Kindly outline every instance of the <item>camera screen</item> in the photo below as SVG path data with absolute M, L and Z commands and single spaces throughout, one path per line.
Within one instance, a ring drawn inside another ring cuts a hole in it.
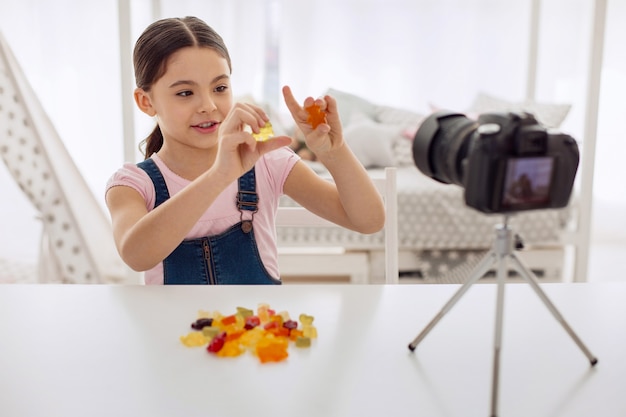
M 554 157 L 528 157 L 524 158 L 511 158 L 507 160 L 503 194 L 501 203 L 503 208 L 512 209 L 517 209 L 539 208 L 547 206 L 550 201 L 550 192 L 554 162 Z

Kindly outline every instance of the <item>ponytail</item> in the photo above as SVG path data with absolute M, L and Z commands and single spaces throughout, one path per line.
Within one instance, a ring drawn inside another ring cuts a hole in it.
M 144 159 L 148 159 L 152 154 L 158 152 L 161 148 L 163 144 L 163 137 L 162 133 L 158 124 L 157 124 L 151 134 L 139 144 L 139 149 L 144 155 Z

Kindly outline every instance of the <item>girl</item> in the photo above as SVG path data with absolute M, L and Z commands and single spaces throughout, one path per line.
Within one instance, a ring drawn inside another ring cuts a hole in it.
M 245 129 L 247 125 L 257 134 L 269 119 L 262 109 L 251 104 L 233 103 L 230 83 L 231 63 L 228 52 L 220 36 L 197 17 L 162 19 L 150 25 L 139 38 L 134 48 L 134 63 L 137 88 L 133 95 L 139 110 L 157 119 L 157 126 L 145 142 L 145 160 L 136 165 L 127 163 L 109 179 L 106 190 L 106 202 L 111 215 L 115 242 L 122 259 L 135 271 L 145 271 L 145 283 L 151 284 L 280 284 L 275 237 L 274 219 L 279 197 L 284 193 L 311 211 L 342 226 L 363 233 L 374 233 L 384 226 L 384 211 L 382 200 L 365 171 L 344 141 L 335 100 L 328 96 L 314 100 L 309 96 L 300 107 L 288 87 L 282 88 L 285 102 L 298 127 L 304 133 L 307 146 L 326 167 L 334 179 L 334 184 L 317 176 L 288 146 L 292 140 L 284 135 L 259 143 Z M 308 122 L 305 108 L 315 103 L 327 114 L 327 121 L 312 129 Z

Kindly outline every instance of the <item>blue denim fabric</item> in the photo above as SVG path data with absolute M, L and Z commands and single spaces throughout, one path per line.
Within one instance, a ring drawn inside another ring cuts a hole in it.
M 226 231 L 218 235 L 194 239 L 185 240 L 163 261 L 164 285 L 188 285 L 207 284 L 230 285 L 280 285 L 281 281 L 270 276 L 267 272 L 262 262 L 255 239 L 252 221 L 246 220 L 234 225 Z M 257 195 L 255 191 L 255 174 L 254 168 L 239 179 L 239 191 L 237 204 L 240 210 L 256 211 Z M 169 198 L 169 193 L 162 174 L 152 159 L 148 159 L 137 164 L 141 168 L 149 175 L 155 187 L 156 197 L 155 208 Z

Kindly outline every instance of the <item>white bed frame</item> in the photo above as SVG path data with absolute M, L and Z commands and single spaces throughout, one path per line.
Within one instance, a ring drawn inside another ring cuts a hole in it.
M 572 247 L 574 262 L 570 277 L 564 275 L 563 279 L 581 282 L 586 280 L 588 268 L 593 192 L 593 180 L 598 120 L 599 99 L 606 18 L 607 0 L 595 0 L 593 17 L 587 86 L 587 104 L 586 108 L 583 139 L 584 143 L 584 152 L 582 152 L 582 162 L 579 168 L 580 188 L 577 195 L 577 216 L 574 227 L 563 235 L 563 245 Z M 530 27 L 530 35 L 526 93 L 527 99 L 534 99 L 536 90 L 538 54 L 539 50 L 539 36 L 541 0 L 532 0 Z

